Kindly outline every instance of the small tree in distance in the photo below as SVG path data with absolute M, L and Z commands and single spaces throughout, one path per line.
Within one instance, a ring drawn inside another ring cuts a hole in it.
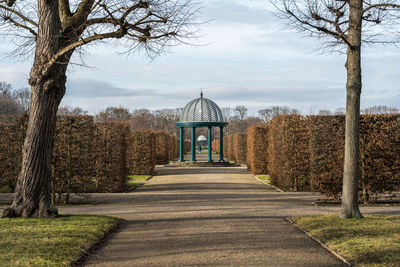
M 281 115 L 294 114 L 300 114 L 299 110 L 295 109 L 292 109 L 286 106 L 281 106 L 283 107 L 277 106 L 272 106 L 272 107 L 264 109 L 258 111 L 258 113 L 262 118 L 264 123 L 267 123 L 274 118 Z
M 302 32 L 308 32 L 311 36 L 322 39 L 325 48 L 346 48 L 347 58 L 345 66 L 347 72 L 346 95 L 346 115 L 344 167 L 341 218 L 361 218 L 358 202 L 358 176 L 359 154 L 359 132 L 360 98 L 362 86 L 361 65 L 361 48 L 363 44 L 379 43 L 394 44 L 398 41 L 396 37 L 390 40 L 391 25 L 400 23 L 400 5 L 398 0 L 272 0 L 273 4 L 277 7 L 281 18 L 288 20 L 291 26 Z
M 137 51 L 144 50 L 151 58 L 166 51 L 169 47 L 185 42 L 192 37 L 197 24 L 198 5 L 189 0 L 36 0 L 0 0 L 0 34 L 8 36 L 18 47 L 14 50 L 15 54 L 26 58 L 34 55 L 33 65 L 30 72 L 29 83 L 31 87 L 31 100 L 28 126 L 23 150 L 21 171 L 16 187 L 12 205 L 4 211 L 3 216 L 12 217 L 49 217 L 58 215 L 56 207 L 51 204 L 50 186 L 52 143 L 55 127 L 57 110 L 66 90 L 65 84 L 67 79 L 66 72 L 73 54 L 77 51 L 83 53 L 82 47 L 102 41 L 118 41 L 112 45 L 120 44 L 124 52 L 131 54 Z

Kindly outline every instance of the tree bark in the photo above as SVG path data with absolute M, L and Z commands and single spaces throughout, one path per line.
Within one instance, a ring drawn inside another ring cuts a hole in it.
M 51 170 L 51 160 L 53 141 L 53 136 L 55 131 L 56 117 L 57 110 L 61 100 L 65 93 L 66 71 L 68 63 L 68 57 L 63 58 L 62 61 L 51 65 L 49 69 L 46 65 L 54 55 L 60 48 L 60 41 L 61 25 L 58 10 L 58 1 L 38 0 L 38 6 L 39 28 L 36 43 L 35 59 L 30 74 L 29 82 L 31 86 L 31 102 L 28 126 L 24 143 L 22 159 L 22 168 L 18 179 L 13 202 L 10 208 L 4 211 L 3 216 L 10 217 L 50 217 L 57 216 L 58 212 L 56 207 L 51 202 L 51 192 L 50 188 Z
M 362 218 L 358 205 L 358 175 L 359 153 L 360 98 L 362 85 L 361 66 L 361 45 L 363 0 L 349 0 L 350 14 L 348 40 L 350 44 L 347 51 L 347 60 L 346 64 L 347 74 L 347 80 L 346 89 L 347 93 L 346 104 L 345 146 L 344 163 L 343 190 L 342 193 L 341 218 Z

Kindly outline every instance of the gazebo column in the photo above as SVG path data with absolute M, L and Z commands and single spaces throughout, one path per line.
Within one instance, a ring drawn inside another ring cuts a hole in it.
M 180 127 L 180 157 L 179 161 L 182 162 L 184 161 L 184 127 Z
M 210 125 L 208 128 L 208 161 L 210 162 L 214 161 L 212 159 L 212 128 Z
M 224 160 L 223 145 L 223 126 L 221 126 L 220 129 L 220 161 L 223 162 Z
M 196 152 L 195 135 L 195 131 L 196 127 L 192 127 L 191 136 L 191 161 L 195 162 L 196 160 Z

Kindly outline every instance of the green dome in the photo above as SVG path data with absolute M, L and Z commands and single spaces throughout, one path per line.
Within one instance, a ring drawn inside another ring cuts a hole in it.
M 179 121 L 184 123 L 191 122 L 210 122 L 215 123 L 213 122 L 219 123 L 224 122 L 221 110 L 216 103 L 206 98 L 203 98 L 203 93 L 201 93 L 201 97 L 193 100 L 188 103 L 184 108 Z

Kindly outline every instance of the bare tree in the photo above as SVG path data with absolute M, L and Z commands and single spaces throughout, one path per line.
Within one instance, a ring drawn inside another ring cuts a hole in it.
M 12 85 L 4 81 L 2 82 L 0 82 L 0 95 L 4 96 L 8 96 L 11 97 Z
M 289 21 L 290 25 L 302 32 L 308 32 L 311 36 L 323 39 L 324 47 L 332 49 L 338 47 L 347 49 L 347 58 L 345 66 L 347 71 L 346 100 L 345 150 L 341 218 L 348 218 L 353 217 L 362 218 L 358 205 L 358 187 L 359 137 L 360 96 L 362 87 L 361 68 L 361 44 L 376 43 L 392 44 L 397 42 L 396 35 L 393 40 L 389 39 L 392 30 L 391 26 L 399 23 L 399 17 L 400 5 L 397 0 L 274 0 L 275 4 L 283 18 Z M 378 33 L 382 26 L 386 26 L 384 31 Z M 373 29 L 377 24 L 379 28 Z
M 346 111 L 346 109 L 344 108 L 336 108 L 334 112 L 334 115 L 345 115 Z
M 232 108 L 228 107 L 225 107 L 221 108 L 222 115 L 225 122 L 231 121 L 230 120 L 232 116 Z
M 4 95 L 0 95 L 0 115 L 15 115 L 20 113 L 21 109 L 21 108 L 16 101 L 12 98 L 8 97 Z
M 374 107 L 369 107 L 362 110 L 361 113 L 366 114 L 397 114 L 399 113 L 399 109 L 395 108 L 396 107 L 380 106 L 372 106 Z
M 0 82 L 0 115 L 13 115 L 20 114 L 22 111 L 22 107 L 18 102 L 15 97 L 15 91 L 12 91 L 12 85 L 5 82 Z
M 240 121 L 244 120 L 247 116 L 247 112 L 248 110 L 246 106 L 242 105 L 239 105 L 234 108 L 234 110 L 235 118 Z
M 44 0 L 0 0 L 0 34 L 7 35 L 20 45 L 14 51 L 22 56 L 28 57 L 32 55 L 32 47 L 34 51 L 33 66 L 30 73 L 29 83 L 32 91 L 28 126 L 24 146 L 21 172 L 17 183 L 13 202 L 10 208 L 4 211 L 3 216 L 12 217 L 45 217 L 56 216 L 58 212 L 55 206 L 51 205 L 50 194 L 50 186 L 52 139 L 55 131 L 56 115 L 59 104 L 65 93 L 66 74 L 72 55 L 76 52 L 83 52 L 82 48 L 103 41 L 114 42 L 113 47 L 117 44 L 121 44 L 122 52 L 131 53 L 143 50 L 152 58 L 166 51 L 170 47 L 184 42 L 193 36 L 194 28 L 197 24 L 198 6 L 189 0 L 60 0 L 56 1 Z
M 289 107 L 283 106 L 282 107 L 278 106 L 274 106 L 269 108 L 260 110 L 258 112 L 261 116 L 265 124 L 266 123 L 267 123 L 274 118 L 281 115 L 294 114 L 299 114 L 300 112 L 296 109 L 290 109 Z
M 243 133 L 247 132 L 248 128 L 254 125 L 260 124 L 263 123 L 262 119 L 261 119 L 258 117 L 249 116 L 242 120 L 231 120 L 227 126 L 226 129 L 225 133 L 233 134 L 238 133 Z
M 21 108 L 23 113 L 27 113 L 29 110 L 31 95 L 30 89 L 25 87 L 23 88 L 18 89 L 14 91 L 13 90 L 13 95 L 14 99 L 18 102 Z
M 57 113 L 59 115 L 87 115 L 88 113 L 88 111 L 86 111 L 79 107 L 73 107 L 68 105 L 64 105 L 59 107 Z
M 322 109 L 318 111 L 318 115 L 332 115 L 332 112 L 330 110 L 326 109 Z
M 154 115 L 149 110 L 145 109 L 137 109 L 132 111 L 132 117 L 130 127 L 133 129 L 154 129 Z
M 95 121 L 98 122 L 117 121 L 123 122 L 123 121 L 127 122 L 127 121 L 131 120 L 131 115 L 128 109 L 121 106 L 117 107 L 108 107 L 104 110 L 100 111 L 95 117 Z
M 273 117 L 272 109 L 270 108 L 266 108 L 268 109 L 263 109 L 258 111 L 258 113 L 261 117 L 264 123 L 268 123 Z
M 175 124 L 175 123 L 179 121 L 181 113 L 183 109 L 160 109 L 162 110 L 157 110 L 153 111 L 153 113 L 155 120 L 155 124 L 154 126 L 155 130 L 160 130 L 169 131 L 167 132 L 178 134 L 178 129 Z

